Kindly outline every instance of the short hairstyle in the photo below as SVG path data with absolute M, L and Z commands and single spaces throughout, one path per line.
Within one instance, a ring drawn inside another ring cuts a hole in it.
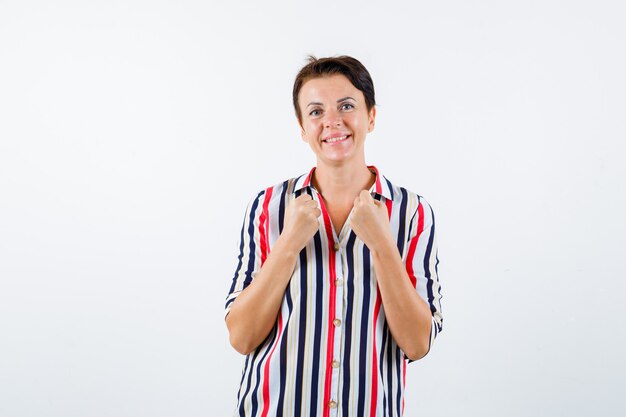
M 352 57 L 344 55 L 335 57 L 317 58 L 313 55 L 309 55 L 308 60 L 308 64 L 303 67 L 296 76 L 293 88 L 293 103 L 296 115 L 300 124 L 302 121 L 302 116 L 298 101 L 299 92 L 306 81 L 317 78 L 339 74 L 344 75 L 352 84 L 356 88 L 362 92 L 364 96 L 367 109 L 369 112 L 375 105 L 375 93 L 372 79 L 369 73 L 360 61 Z

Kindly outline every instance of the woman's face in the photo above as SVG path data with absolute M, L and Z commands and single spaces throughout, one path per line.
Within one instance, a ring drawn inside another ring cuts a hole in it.
M 335 75 L 312 79 L 304 83 L 299 93 L 298 102 L 302 115 L 301 128 L 302 139 L 308 143 L 320 161 L 334 165 L 338 163 L 360 158 L 364 163 L 364 144 L 366 135 L 374 129 L 375 106 L 368 112 L 363 94 L 343 75 Z

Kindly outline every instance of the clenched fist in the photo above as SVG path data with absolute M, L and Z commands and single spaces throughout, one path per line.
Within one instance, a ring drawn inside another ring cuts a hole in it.
M 356 234 L 370 250 L 376 250 L 377 246 L 389 239 L 393 240 L 391 233 L 387 208 L 383 203 L 373 198 L 368 190 L 362 190 L 359 195 L 355 199 L 350 221 L 350 226 Z
M 303 193 L 289 204 L 286 209 L 284 223 L 283 234 L 289 243 L 296 252 L 300 252 L 306 245 L 319 229 L 319 217 L 322 213 L 318 206 L 318 204 L 309 194 Z

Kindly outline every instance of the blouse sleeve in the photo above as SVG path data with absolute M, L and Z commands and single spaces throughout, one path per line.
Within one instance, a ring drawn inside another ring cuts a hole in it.
M 237 297 L 252 281 L 261 268 L 261 250 L 260 246 L 261 235 L 260 220 L 264 191 L 262 191 L 249 201 L 245 211 L 239 242 L 239 251 L 238 262 L 226 300 L 225 307 L 225 317 L 227 316 L 234 301 Z
M 443 319 L 441 305 L 441 288 L 438 273 L 437 243 L 435 233 L 435 220 L 432 208 L 422 197 L 418 196 L 418 206 L 411 219 L 409 237 L 407 242 L 408 250 L 405 266 L 412 283 L 419 295 L 428 305 L 432 315 L 430 336 L 427 354 L 430 350 L 436 337 L 442 330 Z

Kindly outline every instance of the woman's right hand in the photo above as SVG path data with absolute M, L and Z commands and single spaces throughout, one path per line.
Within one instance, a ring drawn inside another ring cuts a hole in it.
M 318 203 L 307 193 L 303 193 L 289 204 L 286 209 L 284 220 L 284 226 L 282 235 L 296 253 L 299 253 L 306 245 L 319 229 L 319 217 L 322 213 L 318 207 Z

